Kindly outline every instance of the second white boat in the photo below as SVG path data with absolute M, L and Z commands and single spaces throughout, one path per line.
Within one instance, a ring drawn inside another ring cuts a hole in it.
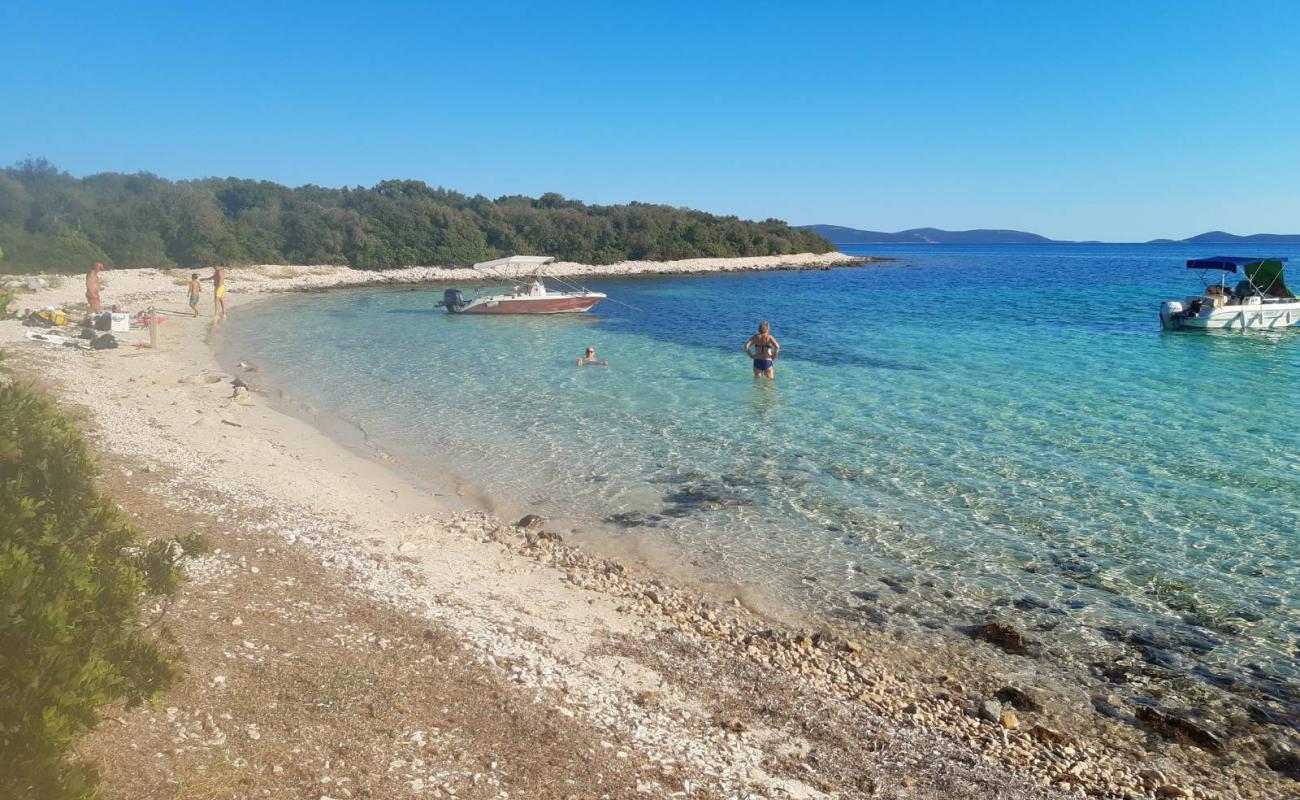
M 1206 281 L 1205 293 L 1161 303 L 1160 318 L 1163 327 L 1170 330 L 1268 330 L 1285 328 L 1300 323 L 1300 301 L 1286 286 L 1283 273 L 1287 259 L 1283 257 L 1264 258 L 1222 256 L 1206 259 L 1187 260 L 1187 268 L 1201 271 L 1203 280 L 1213 270 L 1221 273 L 1218 284 Z M 1232 287 L 1228 287 L 1228 275 L 1240 273 L 1245 277 Z

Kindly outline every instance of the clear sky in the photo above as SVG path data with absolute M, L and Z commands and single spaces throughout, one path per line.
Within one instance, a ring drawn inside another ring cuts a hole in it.
M 143 170 L 174 178 L 226 175 L 336 186 L 403 177 L 488 196 L 553 191 L 591 202 L 655 201 L 724 213 L 877 229 L 1007 227 L 1063 238 L 1129 241 L 1207 231 L 1300 233 L 1300 3 L 1290 2 L 858 2 L 436 2 L 78 2 L 0 0 L 0 164 L 44 156 L 72 174 Z

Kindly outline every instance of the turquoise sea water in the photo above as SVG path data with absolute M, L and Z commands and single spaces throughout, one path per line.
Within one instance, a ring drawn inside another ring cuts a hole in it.
M 1269 713 L 1296 713 L 1300 648 L 1300 533 L 1300 332 L 1237 334 L 1164 333 L 1156 320 L 1158 304 L 1201 287 L 1182 261 L 1218 252 L 1173 246 L 1078 245 L 989 247 L 874 246 L 855 250 L 899 259 L 858 269 L 589 281 L 614 299 L 586 318 L 452 318 L 434 308 L 442 289 L 352 291 L 290 297 L 244 311 L 225 334 L 228 356 L 256 362 L 265 376 L 311 405 L 359 424 L 380 446 L 481 484 L 510 508 L 538 512 L 579 528 L 670 545 L 710 571 L 763 588 L 782 601 L 857 622 L 951 629 L 996 618 L 1014 620 L 1048 655 L 1100 675 L 1116 663 L 1172 676 L 1206 690 L 1243 680 Z M 783 348 L 775 385 L 754 385 L 741 345 L 760 319 L 769 319 Z M 590 344 L 610 367 L 576 368 L 573 360 Z

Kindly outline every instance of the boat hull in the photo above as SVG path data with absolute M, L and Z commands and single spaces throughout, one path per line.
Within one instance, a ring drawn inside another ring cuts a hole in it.
M 581 295 L 568 295 L 558 294 L 535 297 L 489 297 L 477 299 L 457 312 L 463 314 L 546 314 L 583 313 L 588 311 L 606 297 L 599 293 L 588 293 Z
M 1182 313 L 1181 303 L 1166 303 L 1162 305 L 1160 317 L 1163 327 L 1173 330 L 1271 330 L 1288 328 L 1300 323 L 1300 302 L 1292 303 L 1272 303 L 1234 306 L 1206 307 L 1198 315 L 1186 315 Z

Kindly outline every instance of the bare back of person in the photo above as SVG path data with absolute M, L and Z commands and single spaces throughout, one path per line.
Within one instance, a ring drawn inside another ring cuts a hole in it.
M 773 380 L 775 376 L 774 364 L 781 348 L 779 343 L 770 333 L 770 325 L 766 321 L 760 324 L 758 332 L 749 338 L 744 345 L 744 350 L 752 359 L 755 380 L 765 377 Z

